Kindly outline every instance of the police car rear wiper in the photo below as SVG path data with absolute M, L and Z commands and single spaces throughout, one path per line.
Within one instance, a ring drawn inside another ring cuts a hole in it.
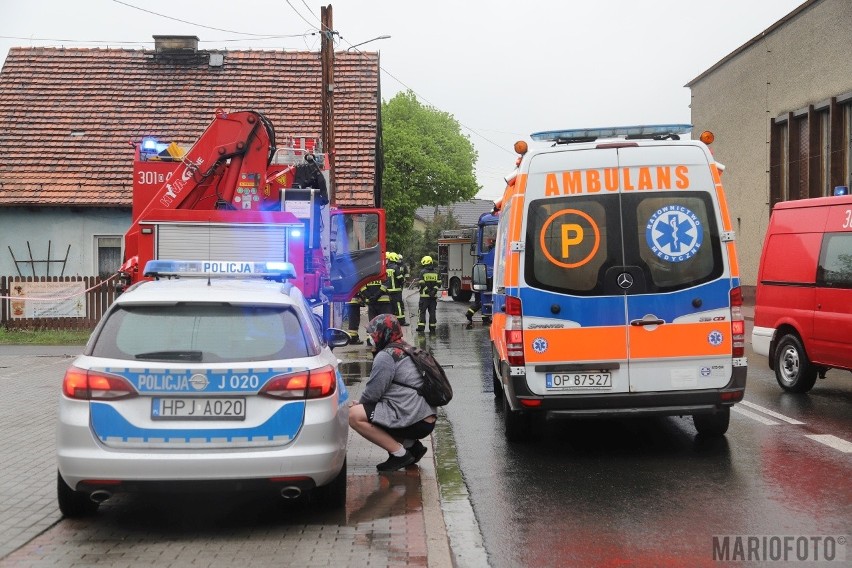
M 158 351 L 136 354 L 135 359 L 156 360 L 194 361 L 198 362 L 202 361 L 203 355 L 201 351 L 176 350 L 174 351 Z

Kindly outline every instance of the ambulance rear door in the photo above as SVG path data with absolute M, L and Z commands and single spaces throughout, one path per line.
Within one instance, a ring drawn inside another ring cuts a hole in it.
M 720 231 L 722 224 L 720 206 L 709 163 L 710 155 L 701 145 L 659 144 L 618 148 L 618 154 L 623 234 L 623 265 L 609 267 L 603 275 L 604 289 L 614 291 L 620 289 L 626 297 L 630 392 L 645 392 L 720 388 L 728 383 L 732 374 L 732 349 L 730 301 L 731 279 L 726 247 L 722 246 Z
M 628 369 L 628 331 L 625 292 L 616 286 L 608 286 L 603 277 L 612 266 L 624 266 L 620 195 L 617 182 L 618 152 L 614 149 L 558 147 L 531 157 L 527 184 L 523 250 L 523 282 L 518 291 L 523 311 L 523 335 L 527 385 L 537 395 L 572 395 L 626 393 L 630 388 Z

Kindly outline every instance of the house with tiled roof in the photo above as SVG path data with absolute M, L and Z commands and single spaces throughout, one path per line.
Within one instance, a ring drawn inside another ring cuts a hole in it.
M 321 61 L 319 52 L 265 51 L 205 51 L 197 49 L 198 38 L 155 36 L 155 50 L 107 49 L 11 48 L 0 73 L 0 270 L 0 275 L 89 275 L 114 271 L 121 259 L 121 239 L 131 222 L 134 145 L 151 135 L 189 148 L 212 120 L 216 110 L 256 110 L 270 118 L 278 140 L 321 138 Z M 337 206 L 374 206 L 380 204 L 381 154 L 379 54 L 365 52 L 335 53 L 333 108 L 335 132 L 335 194 Z
M 436 216 L 446 217 L 450 214 L 458 223 L 460 228 L 467 228 L 476 226 L 480 216 L 484 213 L 490 213 L 494 206 L 494 201 L 481 199 L 470 199 L 472 200 L 458 202 L 447 205 L 437 206 L 422 206 L 415 210 L 414 223 L 414 229 L 423 232 L 426 226 L 434 220 Z

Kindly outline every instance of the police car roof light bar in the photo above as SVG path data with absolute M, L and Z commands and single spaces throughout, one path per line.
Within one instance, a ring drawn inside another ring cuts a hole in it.
M 692 124 L 666 124 L 662 125 L 643 125 L 574 129 L 547 131 L 533 133 L 529 136 L 536 141 L 551 141 L 557 143 L 567 143 L 590 142 L 604 138 L 649 139 L 662 140 L 668 138 L 679 139 L 680 135 L 690 133 L 692 129 Z
M 147 262 L 144 272 L 144 277 L 203 277 L 234 278 L 263 278 L 279 280 L 296 278 L 296 272 L 293 263 L 280 261 L 270 262 L 179 260 L 152 260 Z

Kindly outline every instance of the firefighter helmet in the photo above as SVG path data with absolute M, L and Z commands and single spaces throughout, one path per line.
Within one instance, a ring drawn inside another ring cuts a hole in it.
M 421 265 L 426 266 L 432 265 L 433 264 L 433 260 L 431 256 L 427 255 L 421 258 Z

